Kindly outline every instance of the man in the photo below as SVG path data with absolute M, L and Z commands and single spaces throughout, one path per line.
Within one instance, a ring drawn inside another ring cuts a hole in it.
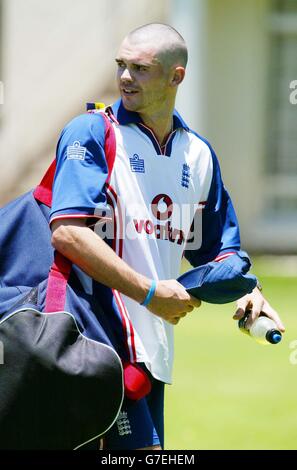
M 177 89 L 184 79 L 187 60 L 186 44 L 178 32 L 169 26 L 161 24 L 149 24 L 132 31 L 122 42 L 116 60 L 118 68 L 117 79 L 121 100 L 109 109 L 116 138 L 116 157 L 114 162 L 107 161 L 104 151 L 104 121 L 98 115 L 88 114 L 75 118 L 63 130 L 57 149 L 57 167 L 54 184 L 51 222 L 53 247 L 76 265 L 78 275 L 84 288 L 90 292 L 96 292 L 96 282 L 111 288 L 120 311 L 130 361 L 140 363 L 151 379 L 152 391 L 139 401 L 126 400 L 116 423 L 106 436 L 106 447 L 110 449 L 163 449 L 163 413 L 164 383 L 170 383 L 173 358 L 173 325 L 200 304 L 199 300 L 192 298 L 176 280 L 194 217 L 177 217 L 178 207 L 198 207 L 198 214 L 202 215 L 202 239 L 200 245 L 185 252 L 186 258 L 195 266 L 228 256 L 239 249 L 239 235 L 237 222 L 231 201 L 222 183 L 218 161 L 211 147 L 188 127 L 174 108 Z M 87 225 L 95 218 L 100 219 L 99 210 L 107 209 L 107 200 L 115 214 L 114 238 L 112 248 Z

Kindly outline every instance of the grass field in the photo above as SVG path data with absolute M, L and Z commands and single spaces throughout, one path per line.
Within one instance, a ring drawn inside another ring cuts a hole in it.
M 166 402 L 165 449 L 297 449 L 297 364 L 292 364 L 290 358 L 297 362 L 297 277 L 283 275 L 279 277 L 269 274 L 261 261 L 255 263 L 255 269 L 263 285 L 265 296 L 279 313 L 286 327 L 286 332 L 280 344 L 263 346 L 241 333 L 232 317 L 235 310 L 235 304 L 226 304 L 222 306 L 205 304 L 184 319 L 176 328 L 174 384 L 167 387 Z M 295 339 L 296 343 L 294 350 L 290 345 Z

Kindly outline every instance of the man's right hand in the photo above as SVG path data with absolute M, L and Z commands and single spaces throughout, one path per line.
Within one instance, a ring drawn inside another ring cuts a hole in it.
M 200 307 L 201 301 L 191 296 L 179 282 L 175 280 L 161 280 L 163 281 L 158 281 L 155 293 L 152 299 L 146 308 L 152 313 L 175 325 L 179 322 L 180 318 L 184 317 L 187 313 L 192 312 L 194 308 Z

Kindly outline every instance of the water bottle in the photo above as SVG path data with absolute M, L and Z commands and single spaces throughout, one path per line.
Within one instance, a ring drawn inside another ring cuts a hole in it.
M 245 326 L 251 312 L 250 310 L 246 312 L 245 316 L 238 321 L 238 325 L 241 331 L 247 334 L 255 339 L 258 343 L 267 345 L 268 344 L 276 344 L 280 342 L 282 338 L 282 334 L 278 329 L 276 324 L 273 320 L 268 318 L 263 312 L 253 323 L 248 330 Z

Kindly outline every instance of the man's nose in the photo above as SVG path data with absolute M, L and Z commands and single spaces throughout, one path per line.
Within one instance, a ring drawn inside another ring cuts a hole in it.
M 128 68 L 126 66 L 125 69 L 122 71 L 121 76 L 121 81 L 132 81 L 133 79 Z

